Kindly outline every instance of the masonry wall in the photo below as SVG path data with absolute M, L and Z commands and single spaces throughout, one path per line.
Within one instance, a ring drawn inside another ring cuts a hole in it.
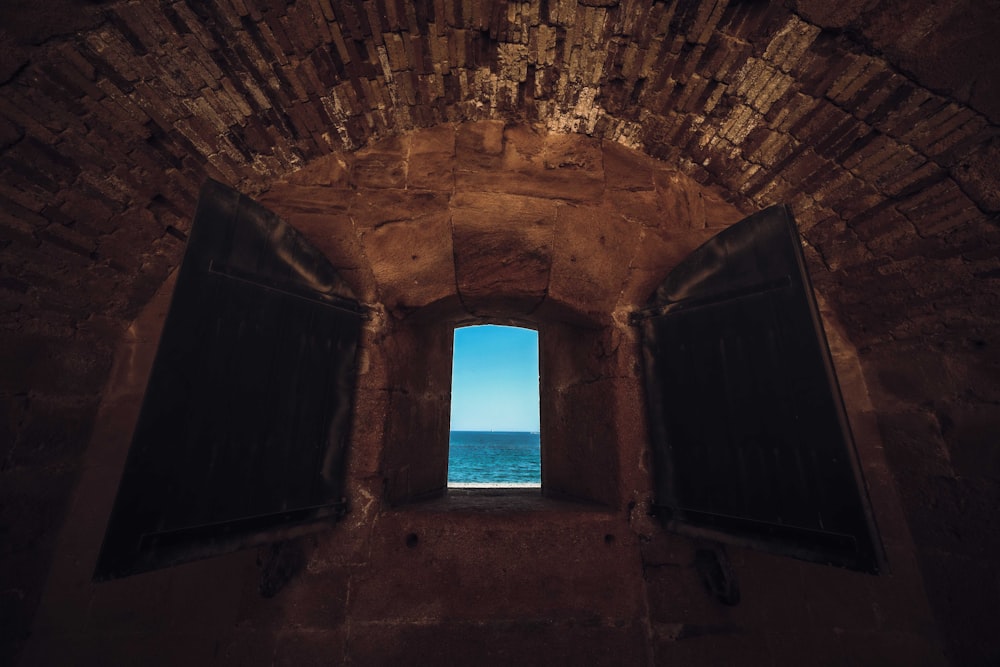
M 710 235 L 743 215 L 716 194 L 647 157 L 601 141 L 488 122 L 417 131 L 355 155 L 312 165 L 261 197 L 328 253 L 373 312 L 363 335 L 348 477 L 351 512 L 340 524 L 305 538 L 97 585 L 89 581 L 171 289 L 169 281 L 130 328 L 119 352 L 23 664 L 548 664 L 831 664 L 937 665 L 946 663 L 856 353 L 827 310 L 828 330 L 891 570 L 877 577 L 735 548 L 726 550 L 743 595 L 738 606 L 723 604 L 708 591 L 696 566 L 697 550 L 710 546 L 666 533 L 648 513 L 652 487 L 636 336 L 625 315 L 641 305 L 674 264 Z M 543 471 L 543 492 L 439 492 L 433 469 L 419 468 L 447 443 L 452 328 L 456 322 L 515 321 L 537 325 L 542 345 L 543 445 L 556 470 Z M 436 176 L 435 188 L 411 188 L 408 173 L 423 160 L 435 162 L 411 173 Z M 465 146 L 475 162 L 459 159 L 455 146 Z
M 716 187 L 744 211 L 791 201 L 809 246 L 814 279 L 860 353 L 938 624 L 956 664 L 992 664 L 1000 653 L 997 536 L 992 520 L 1000 495 L 996 440 L 1000 378 L 998 331 L 1000 103 L 997 12 L 977 0 L 867 1 L 568 0 L 528 3 L 485 0 L 420 2 L 223 0 L 166 2 L 55 0 L 42 4 L 11 0 L 0 5 L 0 542 L 0 662 L 16 654 L 27 638 L 56 540 L 83 466 L 83 453 L 117 342 L 178 261 L 200 183 L 209 175 L 255 195 L 296 170 L 337 154 L 349 165 L 352 152 L 413 129 L 470 121 L 530 122 L 635 148 L 701 183 Z

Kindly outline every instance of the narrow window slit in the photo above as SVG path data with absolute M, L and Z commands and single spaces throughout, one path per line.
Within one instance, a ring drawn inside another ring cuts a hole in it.
M 516 487 L 537 488 L 541 486 L 539 396 L 538 333 L 530 329 L 508 326 L 485 325 L 455 328 L 448 475 L 448 488 Z

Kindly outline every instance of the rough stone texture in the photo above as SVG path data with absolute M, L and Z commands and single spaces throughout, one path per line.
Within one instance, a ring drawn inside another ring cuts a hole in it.
M 643 301 L 670 267 L 716 231 L 744 215 L 717 192 L 702 188 L 686 174 L 614 142 L 576 135 L 551 135 L 542 126 L 482 121 L 411 131 L 354 153 L 335 153 L 269 187 L 258 199 L 291 223 L 330 257 L 362 299 L 403 315 L 455 295 L 468 315 L 528 318 L 548 300 L 600 320 Z M 374 181 L 367 165 L 373 156 L 407 178 Z M 650 268 L 638 285 L 633 286 L 636 266 Z M 430 164 L 433 177 L 422 182 L 418 174 Z
M 710 189 L 638 152 L 586 136 L 559 137 L 565 170 L 587 161 L 578 183 L 597 192 L 582 198 L 570 186 L 547 197 L 522 195 L 524 138 L 538 129 L 487 123 L 413 131 L 370 148 L 386 163 L 412 170 L 412 146 L 459 145 L 465 137 L 488 137 L 498 166 L 483 190 L 432 191 L 430 200 L 400 183 L 357 184 L 349 154 L 319 162 L 272 186 L 262 198 L 316 242 L 329 244 L 334 262 L 363 277 L 371 309 L 362 337 L 347 479 L 351 510 L 338 526 L 281 546 L 295 565 L 279 578 L 270 574 L 277 550 L 271 546 L 96 585 L 89 580 L 172 286 L 169 281 L 126 333 L 104 393 L 81 475 L 23 663 L 414 664 L 690 664 L 794 664 L 817 656 L 835 664 L 945 664 L 906 521 L 886 463 L 858 357 L 828 306 L 823 308 L 831 343 L 892 571 L 875 577 L 733 548 L 728 551 L 744 594 L 740 606 L 722 605 L 706 591 L 695 564 L 699 542 L 668 533 L 650 516 L 651 480 L 636 331 L 626 320 L 685 253 L 740 214 Z M 487 320 L 534 326 L 540 331 L 543 491 L 445 492 L 453 327 Z M 468 302 L 469 283 L 455 278 L 469 255 L 480 262 L 479 279 L 493 281 Z M 435 258 L 433 272 L 400 268 L 426 253 Z M 428 304 L 423 277 L 452 275 L 434 284 L 438 299 Z M 437 162 L 441 175 L 469 166 L 456 158 Z M 618 209 L 627 192 L 650 194 Z M 507 251 L 483 243 L 482 234 L 496 239 Z M 510 268 L 520 253 L 532 259 Z
M 72 485 L 81 473 L 80 453 L 116 342 L 178 261 L 200 183 L 208 175 L 257 194 L 287 175 L 285 213 L 340 215 L 331 231 L 301 217 L 324 250 L 341 258 L 346 280 L 366 302 L 405 310 L 436 299 L 445 285 L 445 253 L 417 257 L 421 288 L 412 292 L 378 282 L 372 268 L 403 260 L 399 252 L 369 258 L 340 242 L 373 240 L 416 209 L 438 226 L 452 206 L 433 196 L 468 189 L 491 193 L 491 170 L 518 171 L 504 195 L 539 198 L 558 193 L 547 293 L 568 302 L 575 238 L 567 238 L 571 206 L 613 205 L 640 225 L 632 278 L 623 285 L 620 303 L 640 301 L 656 281 L 654 244 L 681 253 L 695 238 L 658 227 L 677 198 L 667 197 L 662 216 L 649 213 L 676 174 L 716 187 L 692 227 L 731 222 L 724 212 L 789 201 L 804 233 L 812 276 L 861 354 L 909 521 L 918 536 L 921 569 L 955 664 L 987 664 L 1000 654 L 995 607 L 985 602 L 998 595 L 990 525 L 998 484 L 994 468 L 969 463 L 994 460 L 980 450 L 1000 400 L 997 196 L 997 11 L 983 1 L 741 2 L 513 2 L 253 1 L 60 2 L 37 6 L 8 1 L 0 10 L 0 431 L 4 437 L 0 511 L 5 532 L 0 599 L 5 651 L 15 653 L 26 633 Z M 610 156 L 619 144 L 661 160 L 630 183 Z M 603 177 L 588 150 L 565 162 L 565 132 L 601 139 Z M 366 217 L 362 193 L 379 189 L 397 201 Z M 307 164 L 309 176 L 293 194 L 295 172 Z M 406 140 L 418 127 L 441 134 Z M 540 280 L 519 301 L 533 304 Z M 937 527 L 955 525 L 960 539 Z M 827 646 L 828 634 L 809 636 Z

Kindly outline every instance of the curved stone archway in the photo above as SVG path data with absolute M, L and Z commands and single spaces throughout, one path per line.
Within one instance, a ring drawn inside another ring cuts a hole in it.
M 78 263 L 88 279 L 72 285 L 75 297 L 115 318 L 129 319 L 179 256 L 178 231 L 186 228 L 201 180 L 208 175 L 252 194 L 322 156 L 358 150 L 415 128 L 484 119 L 537 122 L 550 131 L 578 133 L 638 149 L 703 183 L 714 184 L 744 210 L 790 201 L 809 239 L 837 279 L 838 302 L 850 303 L 853 335 L 871 331 L 863 344 L 895 334 L 920 303 L 859 309 L 857 296 L 869 292 L 875 272 L 903 282 L 892 296 L 913 288 L 907 260 L 936 254 L 940 265 L 923 267 L 925 280 L 945 276 L 976 291 L 975 273 L 993 268 L 960 249 L 997 242 L 988 218 L 1000 209 L 994 176 L 997 100 L 972 83 L 992 61 L 984 58 L 952 67 L 953 89 L 934 67 L 917 66 L 921 45 L 911 36 L 897 43 L 887 22 L 902 10 L 892 3 L 832 12 L 815 3 L 699 2 L 634 2 L 525 4 L 425 3 L 403 8 L 391 3 L 160 3 L 113 2 L 103 8 L 83 7 L 48 30 L 77 26 L 78 32 L 46 32 L 45 15 L 9 17 L 26 35 L 15 39 L 10 61 L 23 64 L 4 85 L 3 170 L 10 232 L 40 252 L 37 260 L 50 269 Z M 954 20 L 975 3 L 955 3 L 937 8 L 912 7 L 914 25 L 948 25 L 942 43 L 962 34 Z M 15 286 L 30 285 L 16 303 L 54 300 L 64 286 L 49 288 L 30 279 L 31 267 L 14 259 L 4 265 Z M 55 35 L 36 49 L 20 42 Z M 988 22 L 961 27 L 979 35 Z M 65 307 L 75 318 L 88 312 Z
M 609 141 L 548 132 L 543 126 L 484 121 L 410 131 L 357 152 L 329 156 L 274 184 L 259 199 L 298 229 L 331 259 L 354 290 L 376 313 L 369 323 L 359 398 L 361 405 L 379 404 L 385 421 L 383 440 L 358 445 L 360 450 L 383 451 L 381 458 L 361 457 L 380 466 L 357 476 L 383 479 L 391 502 L 440 494 L 445 485 L 452 329 L 464 323 L 510 321 L 539 328 L 542 366 L 543 488 L 546 493 L 620 507 L 636 501 L 647 484 L 632 467 L 620 473 L 619 457 L 638 461 L 645 446 L 642 405 L 634 405 L 628 417 L 605 412 L 601 398 L 619 394 L 638 383 L 635 336 L 627 315 L 641 307 L 672 267 L 692 250 L 743 214 L 716 192 L 653 159 Z M 363 493 L 378 495 L 381 482 Z
M 803 648 L 787 638 L 789 626 L 815 651 L 838 632 L 846 635 L 859 659 L 870 660 L 895 641 L 938 662 L 940 647 L 920 634 L 928 620 L 918 573 L 911 569 L 880 578 L 733 548 L 731 559 L 749 600 L 742 608 L 718 604 L 704 589 L 697 565 L 707 545 L 669 533 L 650 517 L 651 477 L 636 333 L 627 320 L 676 262 L 697 244 L 742 215 L 711 190 L 647 157 L 613 144 L 491 122 L 423 129 L 355 154 L 315 163 L 262 196 L 327 254 L 372 311 L 362 338 L 347 479 L 351 510 L 342 522 L 299 542 L 260 551 L 256 572 L 252 554 L 236 553 L 108 584 L 91 584 L 89 566 L 100 545 L 99 531 L 129 444 L 126 423 L 134 419 L 154 342 L 140 333 L 163 322 L 169 284 L 135 325 L 135 339 L 124 345 L 62 542 L 77 554 L 53 568 L 37 635 L 28 646 L 26 660 L 44 664 L 70 649 L 78 659 L 220 659 L 238 664 L 279 658 L 326 661 L 332 653 L 357 664 L 482 658 L 484 647 L 502 646 L 501 661 L 549 662 L 567 657 L 590 664 L 657 664 L 695 654 L 711 662 L 718 653 L 740 659 L 748 643 L 764 659 L 792 660 Z M 444 498 L 453 327 L 472 321 L 513 321 L 540 329 L 544 496 L 529 498 L 490 493 L 458 499 Z M 905 564 L 911 545 L 883 459 L 865 385 L 849 342 L 834 327 L 832 340 L 862 451 L 891 562 Z M 462 170 L 457 156 L 440 157 L 438 173 L 479 181 L 478 188 L 418 189 L 401 180 L 357 182 L 355 174 L 409 173 L 415 145 L 483 142 L 498 135 L 502 151 L 478 154 L 478 167 Z M 710 637 L 712 647 L 691 647 L 682 632 L 727 623 L 743 630 Z M 489 243 L 463 231 L 461 218 L 474 214 L 488 217 Z M 136 645 L 114 641 L 123 613 L 130 619 Z M 562 164 L 547 168 L 542 157 L 548 142 L 558 142 Z M 464 252 L 488 268 L 461 280 Z M 888 609 L 893 628 L 870 629 L 876 609 Z M 539 149 L 523 160 L 528 139 Z M 906 615 L 893 607 L 905 598 Z
M 1000 591 L 987 587 L 999 547 L 991 513 L 1000 500 L 996 447 L 998 387 L 998 146 L 997 15 L 990 4 L 966 0 L 943 2 L 696 1 L 396 2 L 349 0 L 163 2 L 57 0 L 39 8 L 17 0 L 0 7 L 0 350 L 4 453 L 1 516 L 9 531 L 7 617 L 30 619 L 118 339 L 178 261 L 200 183 L 208 175 L 268 199 L 282 188 L 323 186 L 336 215 L 354 216 L 356 227 L 319 228 L 308 210 L 287 211 L 337 254 L 370 303 L 385 303 L 395 318 L 447 293 L 447 250 L 432 239 L 451 242 L 455 288 L 465 311 L 498 306 L 487 297 L 505 277 L 482 268 L 503 249 L 492 245 L 495 195 L 534 226 L 513 247 L 532 246 L 537 253 L 510 275 L 531 275 L 499 310 L 528 309 L 564 300 L 574 309 L 607 313 L 611 296 L 593 277 L 618 275 L 629 252 L 634 287 L 657 270 L 643 259 L 679 245 L 677 232 L 649 223 L 628 225 L 659 204 L 666 177 L 697 181 L 745 213 L 783 200 L 792 204 L 807 243 L 815 281 L 861 354 L 939 623 L 959 661 L 991 660 L 1000 645 L 982 642 L 994 622 Z M 649 183 L 631 191 L 611 186 L 619 146 L 659 160 Z M 604 160 L 604 204 L 569 193 L 557 173 L 593 174 L 586 160 L 597 149 Z M 507 158 L 526 175 L 517 191 L 491 191 L 489 169 Z M 377 190 L 397 198 L 389 218 L 367 218 L 357 194 Z M 537 182 L 564 193 L 539 216 Z M 453 155 L 435 140 L 413 144 L 419 132 L 454 134 Z M 425 251 L 415 257 L 393 227 L 412 229 Z M 491 196 L 443 196 L 447 179 Z M 575 222 L 602 232 L 590 237 L 565 233 Z M 18 620 L 9 645 L 18 646 L 30 620 Z M 580 147 L 580 164 L 563 163 L 557 154 Z M 453 127 L 485 121 L 478 135 L 456 133 Z M 368 244 L 381 249 L 368 262 L 358 261 Z M 406 217 L 416 209 L 427 211 L 421 226 Z M 608 260 L 580 268 L 579 256 Z M 610 313 L 637 295 L 621 293 Z M 592 243 L 603 235 L 613 251 Z M 469 212 L 453 225 L 455 209 Z

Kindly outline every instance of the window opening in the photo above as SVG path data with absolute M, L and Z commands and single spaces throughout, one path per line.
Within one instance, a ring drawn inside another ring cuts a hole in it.
M 484 325 L 455 328 L 448 475 L 448 486 L 452 488 L 499 487 L 539 488 L 541 484 L 540 445 L 538 331 L 519 327 Z

